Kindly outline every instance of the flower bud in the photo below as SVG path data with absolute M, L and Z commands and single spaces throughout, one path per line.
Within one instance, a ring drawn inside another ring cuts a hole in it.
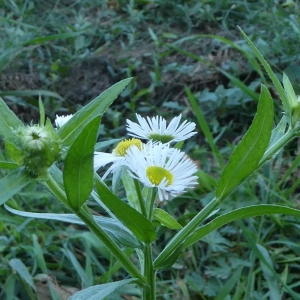
M 56 161 L 62 158 L 62 147 L 61 142 L 58 136 L 54 130 L 45 126 L 34 125 L 30 126 L 22 127 L 16 130 L 16 143 L 18 147 L 22 150 L 23 154 L 23 160 L 21 164 L 25 167 L 26 171 L 32 176 L 40 179 L 41 180 L 46 180 L 48 175 L 48 168 Z

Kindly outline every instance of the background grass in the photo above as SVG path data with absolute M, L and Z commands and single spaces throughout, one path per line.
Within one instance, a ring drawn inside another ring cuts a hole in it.
M 280 101 L 268 78 L 237 30 L 237 24 L 245 31 L 262 53 L 280 79 L 283 71 L 288 75 L 297 93 L 299 93 L 300 70 L 299 51 L 299 2 L 270 0 L 248 1 L 145 0 L 135 1 L 112 0 L 76 1 L 33 1 L 1 0 L 0 5 L 0 94 L 13 111 L 25 122 L 38 121 L 38 94 L 42 95 L 47 115 L 53 120 L 56 114 L 68 114 L 76 111 L 114 83 L 132 75 L 134 80 L 109 109 L 102 120 L 99 141 L 124 137 L 126 118 L 135 119 L 135 112 L 144 116 L 159 114 L 169 119 L 182 112 L 184 118 L 198 123 L 199 135 L 185 143 L 184 148 L 200 167 L 198 189 L 168 202 L 159 203 L 160 208 L 167 209 L 183 226 L 211 199 L 222 165 L 249 126 L 255 113 L 261 82 L 268 86 L 274 98 L 278 121 L 282 111 Z M 253 218 L 230 224 L 211 234 L 185 251 L 172 268 L 158 273 L 158 299 L 275 299 L 292 299 L 293 291 L 300 293 L 299 262 L 299 221 L 289 215 Z M 4 208 L 0 208 L 0 287 L 0 299 L 66 299 L 78 289 L 123 278 L 127 275 L 106 249 L 83 227 L 51 221 L 26 219 L 9 214 Z M 243 206 L 259 203 L 276 203 L 299 208 L 299 169 L 298 142 L 294 141 L 270 164 L 263 167 L 224 202 L 218 214 Z M 65 209 L 44 190 L 37 191 L 28 188 L 11 200 L 10 205 L 22 210 L 61 213 Z M 158 230 L 159 239 L 153 253 L 158 253 L 175 232 L 160 226 Z M 112 299 L 138 299 L 139 291 L 134 287 L 121 289 Z M 91 201 L 90 206 L 96 214 L 105 214 Z

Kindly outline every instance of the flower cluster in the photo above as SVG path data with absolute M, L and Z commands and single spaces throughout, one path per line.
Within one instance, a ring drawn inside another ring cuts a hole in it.
M 128 167 L 130 176 L 138 180 L 147 187 L 157 188 L 159 199 L 164 200 L 174 197 L 182 193 L 188 188 L 194 187 L 197 183 L 197 176 L 193 175 L 198 171 L 196 165 L 187 157 L 185 153 L 177 149 L 171 147 L 171 142 L 179 142 L 187 139 L 194 135 L 195 123 L 184 121 L 180 126 L 181 115 L 172 119 L 168 126 L 165 119 L 159 116 L 146 119 L 137 114 L 138 124 L 127 119 L 127 131 L 133 138 L 121 141 L 111 153 L 97 152 L 94 153 L 94 170 L 96 171 L 110 163 L 112 163 L 101 179 L 105 179 L 110 173 L 114 173 L 123 166 Z M 73 115 L 57 117 L 55 121 L 57 127 L 62 127 Z M 142 140 L 148 141 L 144 144 Z

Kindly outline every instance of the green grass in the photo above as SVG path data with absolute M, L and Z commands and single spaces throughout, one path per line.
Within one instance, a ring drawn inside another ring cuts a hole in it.
M 55 114 L 70 114 L 93 99 L 115 82 L 130 76 L 135 77 L 131 84 L 107 111 L 100 127 L 100 141 L 125 136 L 125 118 L 135 119 L 134 114 L 151 115 L 159 114 L 169 119 L 181 112 L 186 119 L 197 122 L 199 134 L 183 147 L 201 167 L 201 179 L 198 189 L 161 205 L 184 226 L 210 199 L 220 173 L 220 166 L 227 161 L 232 150 L 249 126 L 255 113 L 260 84 L 265 83 L 273 93 L 272 84 L 237 29 L 237 24 L 243 29 L 262 53 L 281 81 L 282 71 L 288 75 L 297 93 L 299 93 L 299 1 L 292 1 L 281 4 L 274 0 L 244 1 L 200 1 L 148 0 L 132 1 L 119 0 L 119 10 L 108 10 L 104 1 L 32 1 L 2 0 L 0 11 L 0 94 L 21 119 L 27 122 L 38 120 L 38 95 L 42 95 L 47 115 L 53 120 Z M 158 299 L 214 299 L 221 300 L 258 299 L 293 299 L 293 291 L 299 293 L 299 221 L 289 216 L 273 216 L 252 218 L 227 225 L 185 250 L 173 267 L 158 274 Z M 45 291 L 54 299 L 68 299 L 61 296 L 64 285 L 79 289 L 92 285 L 127 278 L 126 274 L 106 249 L 84 227 L 51 221 L 32 220 L 14 216 L 0 207 L 0 287 L 0 299 L 38 299 L 36 295 Z M 217 215 L 252 203 L 279 204 L 300 208 L 299 199 L 298 145 L 295 141 L 270 164 L 266 165 L 246 182 L 223 203 Z M 44 190 L 36 191 L 26 188 L 11 201 L 10 205 L 21 210 L 62 213 L 66 210 Z M 158 230 L 159 241 L 153 250 L 156 256 L 175 232 L 161 226 Z M 120 295 L 132 292 L 137 300 L 140 295 L 138 289 L 124 290 L 111 299 L 122 299 Z M 274 94 L 277 111 L 277 119 L 281 119 L 281 108 L 278 95 Z M 89 206 L 98 214 L 105 214 L 92 200 Z M 24 265 L 30 274 L 22 272 Z

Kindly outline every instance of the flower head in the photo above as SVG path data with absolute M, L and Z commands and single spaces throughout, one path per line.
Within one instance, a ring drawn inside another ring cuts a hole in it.
M 113 163 L 103 176 L 102 179 L 105 179 L 110 172 L 114 172 L 123 165 L 128 149 L 132 147 L 136 148 L 139 151 L 141 148 L 143 143 L 139 139 L 131 138 L 133 139 L 126 140 L 122 140 L 111 153 L 97 152 L 94 153 L 94 169 L 96 172 L 99 168 L 104 166 L 109 163 Z
M 145 139 L 162 142 L 163 143 L 174 142 L 178 142 L 187 139 L 197 133 L 193 131 L 196 126 L 194 122 L 187 122 L 186 120 L 179 126 L 182 114 L 172 119 L 168 126 L 166 124 L 166 119 L 159 116 L 154 117 L 145 119 L 138 114 L 136 114 L 139 124 L 133 122 L 127 119 L 127 130 L 129 135 L 142 139 Z
M 56 133 L 52 128 L 46 126 L 34 125 L 29 126 L 23 126 L 15 130 L 16 135 L 15 144 L 19 150 L 20 154 L 20 165 L 24 166 L 28 173 L 34 177 L 42 180 L 46 180 L 48 175 L 48 168 L 56 161 L 62 158 L 63 153 L 63 149 L 61 141 Z
M 197 176 L 193 176 L 197 171 L 197 167 L 184 153 L 177 149 L 173 149 L 171 151 L 169 144 L 155 143 L 150 142 L 139 151 L 136 147 L 132 147 L 127 151 L 125 164 L 129 167 L 131 176 L 137 179 L 146 186 L 151 187 L 156 187 L 158 190 L 159 200 L 168 200 L 170 196 L 174 197 L 185 191 L 185 189 L 194 187 L 197 183 Z
M 73 117 L 73 114 L 69 114 L 71 115 L 60 116 L 56 115 L 55 124 L 58 129 L 60 128 L 66 123 Z

